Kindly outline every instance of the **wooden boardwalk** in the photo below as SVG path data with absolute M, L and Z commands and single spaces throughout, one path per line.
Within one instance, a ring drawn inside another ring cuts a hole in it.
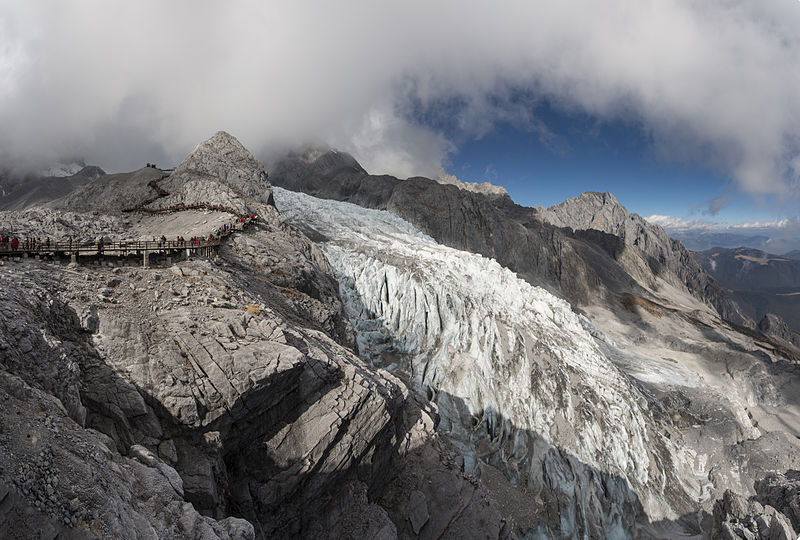
M 45 255 L 63 254 L 67 255 L 72 253 L 92 255 L 100 253 L 117 254 L 123 256 L 134 253 L 172 251 L 184 249 L 200 249 L 219 246 L 222 241 L 222 237 L 211 240 L 200 240 L 196 242 L 184 241 L 137 241 L 106 243 L 96 242 L 75 243 L 71 242 L 48 242 L 44 241 L 27 245 L 20 243 L 15 250 L 9 242 L 0 243 L 0 256 Z
M 126 258 L 131 257 L 141 258 L 143 267 L 149 267 L 151 257 L 162 255 L 166 256 L 169 263 L 174 258 L 181 258 L 196 255 L 211 257 L 221 244 L 223 237 L 211 240 L 187 241 L 138 241 L 107 243 L 77 243 L 61 242 L 48 244 L 44 242 L 26 246 L 20 244 L 17 249 L 13 249 L 9 242 L 5 242 L 0 245 L 0 259 L 7 257 L 59 259 L 68 257 L 72 263 L 79 263 L 81 258 L 88 259 L 104 259 L 108 257 Z
M 193 255 L 212 256 L 229 234 L 240 231 L 258 219 L 256 215 L 229 226 L 218 234 L 203 239 L 187 240 L 170 240 L 103 242 L 79 242 L 69 241 L 51 242 L 47 240 L 14 242 L 6 238 L 0 242 L 0 258 L 7 257 L 70 258 L 71 262 L 78 263 L 80 257 L 91 258 L 116 257 L 123 258 L 135 256 L 141 258 L 143 266 L 149 266 L 150 256 L 164 255 L 169 259 L 176 256 L 180 257 Z

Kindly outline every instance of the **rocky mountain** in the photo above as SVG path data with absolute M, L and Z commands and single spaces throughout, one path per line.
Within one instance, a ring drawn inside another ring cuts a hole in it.
M 105 174 L 100 167 L 89 165 L 81 168 L 73 173 L 71 168 L 67 170 L 70 174 L 45 176 L 31 175 L 4 183 L 0 179 L 0 210 L 21 210 L 33 206 L 43 204 L 66 195 L 74 191 L 78 188 Z M 60 172 L 50 170 L 45 172 L 51 173 Z
M 336 273 L 347 312 L 356 329 L 358 348 L 365 360 L 396 373 L 434 401 L 442 417 L 442 426 L 465 454 L 467 469 L 499 470 L 520 495 L 533 502 L 527 512 L 542 513 L 546 507 L 553 513 L 536 525 L 539 533 L 549 537 L 602 536 L 616 527 L 626 531 L 636 531 L 639 518 L 661 519 L 691 510 L 691 498 L 678 480 L 671 442 L 663 436 L 662 416 L 654 414 L 640 388 L 620 373 L 592 336 L 594 328 L 565 302 L 525 282 L 492 260 L 440 245 L 404 221 L 387 213 L 275 189 L 277 206 L 291 222 L 312 230 L 315 237 L 324 238 L 324 250 Z M 530 515 L 515 514 L 515 523 L 531 522 Z M 651 461 L 651 451 L 661 457 L 658 463 Z M 573 477 L 570 483 L 560 482 L 566 476 Z
M 710 510 L 725 489 L 752 494 L 754 482 L 769 472 L 795 466 L 798 446 L 792 429 L 774 418 L 777 410 L 794 410 L 797 352 L 793 347 L 758 330 L 723 289 L 693 259 L 691 253 L 657 227 L 628 212 L 609 194 L 587 194 L 547 210 L 522 208 L 505 198 L 495 199 L 421 178 L 402 179 L 368 175 L 347 156 L 340 160 L 337 154 L 321 154 L 316 162 L 290 156 L 272 170 L 273 183 L 324 198 L 348 202 L 403 218 L 431 241 L 494 259 L 531 285 L 540 286 L 571 302 L 574 309 L 588 317 L 590 330 L 607 361 L 652 400 L 646 410 L 664 412 L 672 458 L 660 461 L 663 476 L 661 504 L 644 504 L 648 534 L 670 536 L 677 526 L 683 535 L 707 526 L 681 516 L 681 500 L 692 499 L 692 508 Z M 375 224 L 347 233 L 329 220 L 352 222 L 350 206 L 326 207 L 317 212 L 305 203 L 291 221 L 322 243 L 339 278 L 341 295 L 350 305 L 359 343 L 381 341 L 379 359 L 385 357 L 399 369 L 407 369 L 413 385 L 437 399 L 441 389 L 451 396 L 449 377 L 426 379 L 425 373 L 443 357 L 452 370 L 461 350 L 470 367 L 482 357 L 519 359 L 531 334 L 517 329 L 521 349 L 510 355 L 486 339 L 466 337 L 491 335 L 494 324 L 508 332 L 512 325 L 481 314 L 486 300 L 467 301 L 460 318 L 475 321 L 453 333 L 459 338 L 445 339 L 447 353 L 435 353 L 437 346 L 408 320 L 430 318 L 432 298 L 472 298 L 468 290 L 449 291 L 452 281 L 485 285 L 486 273 L 471 277 L 467 270 L 450 271 L 451 264 L 425 273 L 420 268 L 419 239 L 412 242 L 410 262 L 403 263 L 400 235 L 391 233 L 391 241 L 376 254 L 371 244 L 390 218 L 374 218 Z M 510 420 L 501 431 L 500 442 L 507 432 L 515 450 L 503 449 L 499 458 L 477 433 L 469 445 L 458 433 L 466 427 L 453 427 L 450 434 L 470 456 L 470 449 L 513 479 L 537 494 L 540 485 L 524 476 L 526 458 L 515 457 L 521 432 L 542 436 L 537 429 L 526 431 Z M 497 397 L 484 385 L 473 391 L 462 382 L 455 402 L 464 401 L 459 419 L 474 431 L 509 399 Z M 625 473 L 617 474 L 639 502 L 654 500 Z M 534 360 L 522 373 L 550 373 Z M 579 455 L 574 442 L 558 441 L 554 446 Z M 518 392 L 527 400 L 538 394 L 533 383 Z M 591 530 L 605 519 L 595 515 L 593 525 L 578 525 L 578 531 Z M 377 357 L 364 354 L 373 347 L 360 346 L 361 356 L 375 363 Z M 560 499 L 575 504 L 575 492 Z M 454 408 L 445 397 L 440 409 Z M 568 515 L 586 516 L 585 507 Z M 646 445 L 652 452 L 657 443 L 650 439 Z M 541 486 L 558 484 L 544 477 Z M 573 394 L 568 402 L 579 403 L 582 399 Z M 538 428 L 552 431 L 552 421 Z M 582 394 L 586 404 L 599 402 Z M 773 466 L 762 460 L 773 455 Z M 630 521 L 623 528 L 633 535 Z M 434 333 L 448 335 L 444 326 Z M 345 261 L 340 250 L 351 252 Z M 496 372 L 497 366 L 479 373 Z M 533 292 L 516 293 L 531 298 Z M 433 259 L 447 259 L 442 252 Z M 658 515 L 672 516 L 660 522 Z
M 694 253 L 695 260 L 722 285 L 732 290 L 732 294 L 750 317 L 759 321 L 769 313 L 780 316 L 793 331 L 800 333 L 800 261 L 793 259 L 789 256 L 772 255 L 763 251 L 746 248 L 727 249 L 715 248 L 707 251 Z M 800 335 L 796 339 L 800 346 Z
M 121 213 L 121 207 L 151 198 L 150 171 L 99 178 L 52 206 L 63 209 L 73 203 L 94 214 L 61 213 L 58 220 L 41 219 L 24 222 L 33 235 L 58 237 L 60 229 L 91 235 L 101 214 L 115 238 L 133 238 L 161 231 L 171 237 L 205 231 L 232 217 L 228 203 L 259 211 L 259 224 L 229 237 L 214 261 L 196 256 L 169 267 L 142 268 L 133 261 L 73 267 L 31 259 L 3 260 L 0 273 L 5 294 L 0 304 L 0 397 L 3 401 L 0 440 L 0 522 L 11 537 L 37 529 L 68 537 L 137 538 L 410 537 L 424 529 L 429 537 L 462 536 L 475 529 L 497 538 L 510 534 L 499 511 L 482 486 L 461 470 L 459 453 L 434 431 L 439 418 L 434 406 L 418 398 L 395 376 L 367 365 L 352 352 L 353 330 L 344 315 L 332 271 L 318 247 L 282 219 L 270 202 L 270 186 L 262 166 L 231 136 L 219 132 L 187 158 L 162 189 L 175 197 L 201 196 L 223 210 L 176 209 L 167 213 Z M 33 209 L 16 215 L 23 223 L 27 215 L 51 215 L 59 210 Z
M 129 173 L 101 176 L 46 204 L 0 213 L 0 234 L 116 241 L 222 234 L 213 254 L 154 253 L 147 268 L 138 257 L 85 255 L 77 261 L 44 252 L 24 258 L 0 254 L 0 426 L 0 530 L 14 538 L 36 531 L 51 538 L 658 538 L 795 534 L 795 472 L 800 469 L 800 372 L 792 345 L 774 337 L 782 330 L 776 317 L 756 326 L 682 247 L 604 194 L 588 194 L 547 210 L 517 206 L 505 193 L 424 179 L 371 176 L 348 154 L 304 149 L 267 170 L 233 137 L 221 131 L 197 147 L 173 172 L 149 167 Z
M 350 202 L 371 208 L 388 210 L 406 219 L 443 244 L 493 258 L 531 283 L 542 286 L 579 305 L 609 299 L 619 293 L 647 294 L 647 290 L 656 292 L 661 281 L 687 289 L 695 298 L 714 307 L 723 318 L 735 324 L 753 327 L 753 323 L 696 262 L 680 243 L 669 238 L 660 227 L 651 225 L 638 216 L 629 214 L 612 195 L 587 194 L 547 210 L 516 205 L 507 197 L 492 197 L 422 178 L 412 178 L 402 181 L 393 177 L 368 175 L 348 154 L 328 152 L 310 161 L 307 156 L 291 155 L 277 163 L 273 171 L 273 180 L 277 185 L 321 197 Z
M 622 536 L 668 537 L 711 528 L 692 515 L 699 509 L 710 511 L 725 489 L 751 493 L 754 482 L 773 470 L 769 459 L 794 468 L 800 456 L 796 440 L 771 419 L 776 407 L 795 407 L 796 368 L 783 364 L 764 363 L 764 348 L 742 334 L 732 333 L 699 309 L 678 317 L 662 306 L 630 297 L 636 317 L 625 318 L 626 332 L 574 313 L 569 305 L 542 289 L 530 285 L 494 261 L 445 246 L 393 214 L 275 189 L 276 204 L 289 221 L 320 241 L 338 279 L 345 310 L 354 325 L 359 352 L 364 360 L 393 372 L 435 403 L 443 417 L 440 427 L 465 454 L 465 467 L 475 467 L 489 483 L 489 493 L 505 508 L 513 497 L 529 501 L 526 510 L 509 514 L 521 535 L 534 530 L 546 537 L 605 536 L 617 526 Z M 688 317 L 701 317 L 722 334 L 715 340 L 708 331 L 711 326 Z M 650 335 L 630 332 L 640 324 Z M 618 311 L 609 317 L 619 320 L 626 316 Z

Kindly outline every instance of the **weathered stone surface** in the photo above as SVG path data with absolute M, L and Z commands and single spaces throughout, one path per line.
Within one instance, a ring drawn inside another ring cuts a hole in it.
M 781 512 L 791 520 L 791 524 L 795 529 L 800 530 L 800 471 L 790 470 L 783 474 L 777 473 L 771 474 L 756 482 L 755 487 L 758 499 L 761 503 L 770 505 Z
M 242 204 L 263 218 L 255 227 L 228 238 L 216 261 L 200 258 L 176 263 L 171 270 L 97 266 L 65 268 L 31 260 L 0 268 L 5 295 L 0 300 L 0 411 L 0 444 L 14 452 L 0 452 L 0 480 L 13 484 L 26 504 L 35 505 L 39 492 L 56 502 L 39 502 L 68 528 L 99 536 L 129 538 L 398 537 L 398 525 L 377 499 L 406 470 L 403 455 L 436 441 L 433 416 L 412 397 L 402 381 L 361 361 L 352 351 L 353 333 L 344 315 L 332 271 L 317 245 L 284 223 L 274 207 L 264 168 L 230 136 L 221 132 L 202 145 L 160 185 L 186 202 L 192 197 L 207 197 L 210 204 Z M 129 175 L 97 179 L 65 203 L 115 216 L 109 221 L 117 238 L 128 238 L 163 225 L 207 227 L 210 219 L 205 211 L 176 212 L 174 216 L 118 216 L 121 209 L 152 194 L 141 186 L 154 178 L 152 168 Z M 35 463 L 41 451 L 50 465 L 39 467 L 45 477 L 53 471 L 66 475 L 56 482 L 26 485 L 22 463 Z M 490 525 L 486 531 L 500 531 L 500 518 L 484 492 L 474 490 L 468 501 Z M 425 470 L 446 469 L 449 493 L 458 493 L 465 481 L 462 472 L 434 458 Z M 75 214 L 66 227 L 78 237 L 96 232 L 86 214 Z M 457 512 L 442 530 L 467 530 Z M 416 486 L 428 501 L 436 501 L 436 494 Z M 392 491 L 405 500 L 404 488 L 394 486 Z M 64 227 L 55 220 L 36 227 Z M 32 522 L 48 525 L 46 515 Z M 405 516 L 395 518 L 405 528 Z
M 762 332 L 772 337 L 785 342 L 795 347 L 800 348 L 800 334 L 795 333 L 787 326 L 786 322 L 776 315 L 772 313 L 768 313 L 758 322 L 758 329 Z
M 215 204 L 225 204 L 225 200 L 215 200 L 220 197 L 236 194 L 249 204 L 271 204 L 271 187 L 264 167 L 235 137 L 223 131 L 219 131 L 210 138 L 197 146 L 193 151 L 172 173 L 163 183 L 163 189 L 169 192 L 176 192 L 181 189 L 186 189 L 185 194 L 191 197 L 185 202 L 194 202 L 209 201 Z M 225 193 L 217 193 L 219 184 L 226 187 Z M 194 194 L 200 199 L 191 198 Z
M 769 505 L 764 505 L 754 500 L 749 501 L 743 497 L 727 489 L 721 499 L 714 505 L 712 537 L 728 540 L 744 539 L 749 540 L 792 540 L 798 538 L 789 520 L 784 514 Z

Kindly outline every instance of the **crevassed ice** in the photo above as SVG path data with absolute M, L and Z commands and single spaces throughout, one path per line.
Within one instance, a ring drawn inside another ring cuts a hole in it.
M 600 470 L 625 477 L 638 492 L 651 517 L 670 514 L 659 497 L 645 486 L 663 482 L 663 471 L 655 470 L 649 458 L 646 401 L 638 390 L 603 353 L 568 303 L 540 288 L 532 286 L 491 259 L 443 246 L 393 214 L 274 188 L 277 207 L 288 221 L 315 231 L 327 239 L 322 246 L 339 280 L 344 307 L 356 330 L 359 351 L 368 360 L 409 370 L 415 386 L 462 399 L 471 414 L 482 420 L 509 419 L 517 428 L 535 431 L 551 444 L 566 449 L 585 463 Z

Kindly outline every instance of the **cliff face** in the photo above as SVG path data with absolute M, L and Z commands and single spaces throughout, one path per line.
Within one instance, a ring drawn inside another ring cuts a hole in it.
M 620 239 L 625 243 L 627 258 L 621 258 L 623 265 L 629 273 L 644 283 L 653 283 L 652 276 L 661 277 L 679 287 L 685 287 L 692 295 L 714 307 L 723 318 L 733 323 L 753 327 L 754 323 L 726 293 L 724 289 L 695 260 L 691 253 L 678 241 L 669 237 L 661 226 L 650 224 L 637 214 L 630 214 L 611 193 L 588 192 L 546 209 L 537 209 L 540 218 L 556 226 L 586 231 L 600 231 Z M 649 269 L 641 273 L 640 268 Z

